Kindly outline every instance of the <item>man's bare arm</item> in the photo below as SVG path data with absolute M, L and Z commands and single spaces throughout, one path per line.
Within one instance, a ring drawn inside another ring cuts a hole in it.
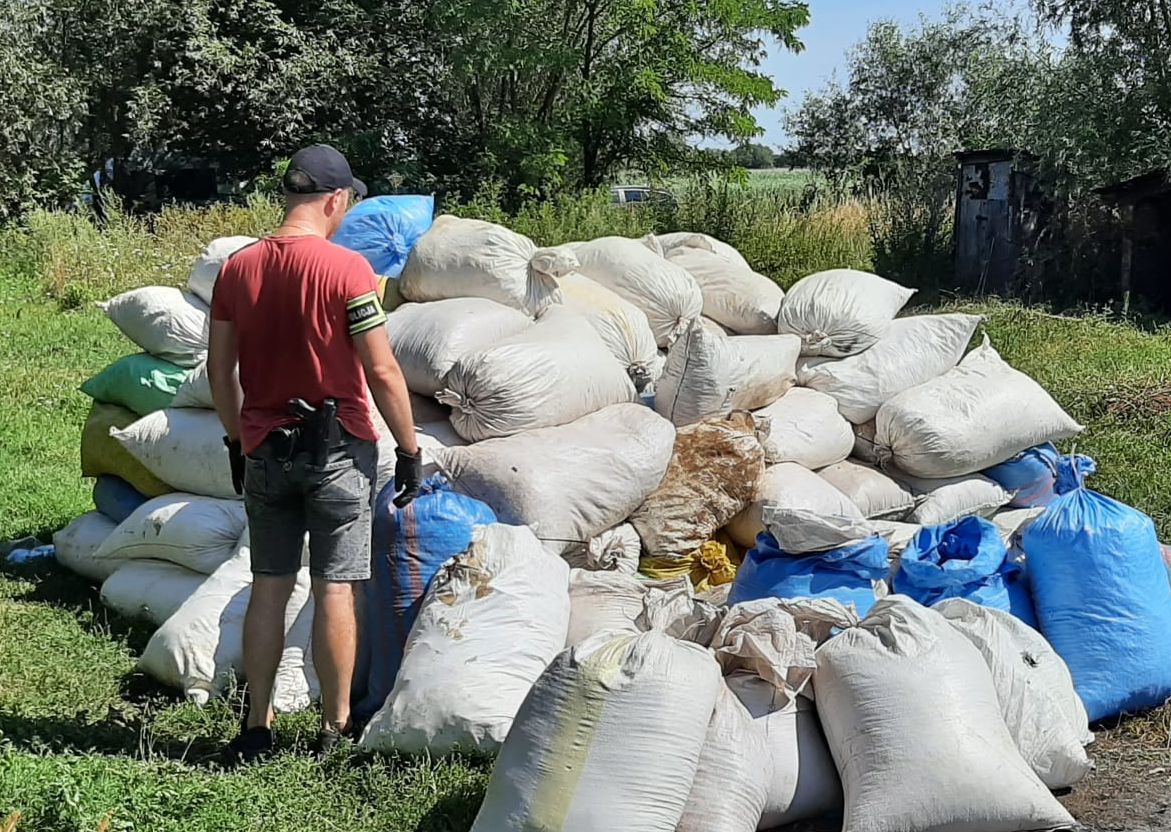
M 412 455 L 417 454 L 418 448 L 408 391 L 403 374 L 392 352 L 385 326 L 378 326 L 352 337 L 364 368 L 366 378 L 376 406 L 390 430 L 400 451 Z
M 235 326 L 232 322 L 212 319 L 210 325 L 207 367 L 212 396 L 216 411 L 230 440 L 237 441 L 240 437 L 240 415 L 243 403 L 243 393 L 235 373 L 238 358 Z

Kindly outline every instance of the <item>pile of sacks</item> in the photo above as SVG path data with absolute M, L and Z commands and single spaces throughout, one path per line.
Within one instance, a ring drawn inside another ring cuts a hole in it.
M 980 319 L 959 313 L 897 317 L 913 292 L 874 275 L 842 269 L 810 275 L 784 293 L 723 242 L 696 233 L 604 239 L 545 248 L 499 225 L 441 215 L 388 270 L 389 337 L 410 389 L 431 478 L 414 504 L 396 511 L 385 489 L 376 502 L 372 579 L 364 585 L 355 707 L 366 749 L 438 755 L 459 751 L 499 756 L 476 829 L 750 830 L 841 812 L 848 830 L 968 828 L 1015 830 L 1073 823 L 1047 790 L 1069 787 L 1089 771 L 1087 721 L 1157 705 L 1171 694 L 1171 592 L 1150 518 L 1084 488 L 1092 460 L 1059 454 L 1053 444 L 1082 430 L 1035 381 L 1004 363 L 988 340 L 968 352 Z M 159 324 L 206 308 L 176 289 L 171 296 L 138 332 L 116 313 L 135 293 L 113 299 L 106 311 L 138 345 L 182 374 L 170 401 L 85 431 L 83 446 L 114 448 L 121 467 L 87 465 L 101 489 L 150 500 L 130 510 L 95 491 L 100 513 L 81 517 L 56 540 L 62 561 L 100 580 L 107 603 L 160 624 L 141 662 L 147 672 L 199 699 L 216 694 L 239 669 L 238 617 L 248 597 L 247 536 L 213 415 L 179 396 L 197 380 L 206 323 Z M 289 612 L 289 645 L 278 682 L 280 707 L 300 708 L 316 694 L 303 581 Z M 368 208 L 355 248 L 383 256 L 377 229 L 399 227 L 407 211 L 388 201 Z M 184 531 L 183 512 L 222 512 L 216 542 Z M 237 241 L 215 241 L 198 264 L 189 287 L 198 288 Z M 156 334 L 190 332 L 188 348 Z

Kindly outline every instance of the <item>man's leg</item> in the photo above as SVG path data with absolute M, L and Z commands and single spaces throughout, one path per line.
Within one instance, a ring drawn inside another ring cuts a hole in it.
M 284 647 L 286 608 L 300 568 L 306 522 L 299 489 L 279 462 L 264 455 L 246 458 L 244 498 L 249 524 L 248 530 L 253 579 L 243 634 L 243 672 L 249 687 L 249 709 L 244 731 L 227 748 L 227 761 L 231 764 L 260 759 L 272 751 L 272 698 L 274 681 Z
M 325 470 L 319 470 L 319 480 L 305 495 L 309 533 L 310 565 L 315 601 L 313 636 L 314 660 L 322 692 L 323 723 L 322 746 L 327 749 L 340 733 L 350 729 L 350 699 L 357 654 L 357 632 L 355 583 L 370 578 L 371 509 L 377 450 L 373 443 L 350 440 L 345 450 L 333 452 Z
M 251 594 L 245 619 L 243 638 L 243 672 L 248 683 L 249 707 L 246 728 L 271 726 L 273 716 L 271 703 L 275 678 L 285 645 L 285 625 L 286 609 L 296 581 L 296 575 L 280 576 L 256 574 L 253 578 Z
M 315 604 L 313 628 L 313 645 L 314 663 L 321 686 L 323 726 L 341 733 L 349 727 L 351 687 L 356 659 L 357 637 L 354 584 L 350 582 L 332 581 L 314 577 L 313 582 Z

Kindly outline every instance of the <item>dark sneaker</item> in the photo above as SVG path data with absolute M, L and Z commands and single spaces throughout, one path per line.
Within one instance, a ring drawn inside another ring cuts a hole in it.
M 353 729 L 340 730 L 332 727 L 324 727 L 319 730 L 315 752 L 320 757 L 327 757 L 341 744 L 353 739 Z
M 262 761 L 272 754 L 274 747 L 273 735 L 271 729 L 266 727 L 254 727 L 245 729 L 225 748 L 223 757 L 225 766 L 229 768 L 233 768 L 243 764 Z

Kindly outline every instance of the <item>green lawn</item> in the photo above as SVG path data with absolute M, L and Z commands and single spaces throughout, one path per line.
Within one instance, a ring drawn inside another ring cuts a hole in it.
M 135 656 L 150 633 L 105 611 L 95 589 L 76 577 L 53 569 L 6 569 L 0 575 L 0 830 L 13 812 L 21 813 L 14 829 L 44 832 L 130 832 L 261 830 L 466 830 L 474 817 L 489 772 L 484 765 L 337 756 L 319 765 L 304 754 L 317 729 L 312 713 L 277 720 L 281 743 L 294 750 L 266 766 L 229 774 L 218 771 L 210 759 L 235 729 L 236 719 L 228 702 L 201 709 L 183 702 L 134 671 Z M 79 478 L 79 430 L 89 403 L 75 388 L 86 377 L 132 347 L 95 308 L 60 313 L 57 303 L 15 277 L 0 275 L 0 386 L 9 404 L 0 415 L 0 540 L 31 534 L 45 536 L 90 507 L 89 484 Z
M 238 830 L 467 830 L 486 781 L 487 768 L 477 764 L 337 756 L 320 764 L 301 754 L 315 729 L 313 714 L 279 720 L 280 740 L 292 750 L 269 765 L 229 774 L 218 771 L 208 760 L 234 728 L 233 701 L 200 709 L 184 703 L 134 672 L 134 659 L 148 633 L 108 614 L 84 581 L 51 569 L 0 572 L 0 821 L 18 811 L 15 830 L 134 830 L 200 832 Z M 77 475 L 79 431 L 88 403 L 75 388 L 85 378 L 131 347 L 93 307 L 65 313 L 39 287 L 0 274 L 0 383 L 9 404 L 0 415 L 0 539 L 52 531 L 89 507 L 89 488 Z M 1100 460 L 1099 487 L 1152 513 L 1165 536 L 1171 529 L 1171 443 L 1169 437 L 1171 338 L 1100 320 L 1058 318 L 1010 306 L 986 306 L 988 332 L 1012 363 L 1037 377 L 1088 429 L 1078 446 Z

